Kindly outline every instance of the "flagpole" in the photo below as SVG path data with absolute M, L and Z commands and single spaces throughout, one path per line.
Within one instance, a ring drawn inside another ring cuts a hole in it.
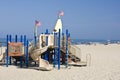
M 34 37 L 35 41 L 34 46 L 37 47 L 37 36 L 38 38 L 37 32 L 37 28 L 41 25 L 40 21 L 37 21 L 36 19 L 35 24 L 34 33 Z
M 35 25 L 34 36 L 35 41 L 34 46 L 37 47 L 37 25 L 36 27 Z

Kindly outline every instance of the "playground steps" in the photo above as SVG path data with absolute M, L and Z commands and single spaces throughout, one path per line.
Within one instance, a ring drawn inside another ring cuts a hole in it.
M 69 53 L 69 57 L 72 61 L 76 62 L 80 62 L 82 60 L 74 55 L 71 54 L 73 53 Z M 66 54 L 66 51 L 63 49 L 61 49 L 61 52 L 65 54 Z
M 72 61 L 76 62 L 80 62 L 81 60 L 77 57 L 75 56 L 70 54 L 69 56 Z
M 81 61 L 79 62 L 74 63 L 76 62 L 69 62 L 68 65 L 71 66 L 79 66 L 77 67 L 82 66 L 87 66 L 87 62 Z

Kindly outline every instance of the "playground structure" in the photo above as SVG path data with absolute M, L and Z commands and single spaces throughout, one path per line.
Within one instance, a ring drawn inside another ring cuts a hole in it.
M 76 64 L 81 61 L 80 58 L 81 58 L 80 55 L 80 49 L 77 47 L 73 45 L 71 45 L 70 38 L 70 34 L 69 34 L 67 29 L 66 31 L 66 35 L 62 34 L 61 35 L 60 28 L 58 33 L 49 34 L 48 31 L 49 30 L 46 30 L 47 34 L 41 34 L 38 39 L 38 43 L 36 47 L 36 49 L 31 50 L 30 54 L 32 59 L 37 62 L 39 63 L 39 68 L 41 68 L 45 70 L 51 70 L 51 68 L 49 64 L 49 63 L 53 64 L 54 68 L 57 64 L 58 65 L 58 69 L 60 69 L 60 65 L 62 64 L 66 66 L 67 69 L 68 67 L 68 65 L 85 65 L 85 63 L 81 64 Z M 43 62 L 44 60 L 44 64 Z M 44 66 L 45 65 L 47 66 Z
M 15 60 L 15 64 L 17 65 L 17 62 L 20 61 L 20 66 L 21 68 L 24 60 L 25 63 L 27 68 L 28 66 L 28 60 L 29 56 L 28 51 L 28 40 L 26 39 L 26 35 L 24 35 L 24 40 L 22 35 L 21 34 L 20 39 L 19 41 L 17 34 L 16 36 L 15 34 L 15 41 L 12 41 L 12 36 L 11 35 L 7 35 L 7 40 L 6 38 L 7 43 L 6 41 L 7 46 L 6 53 L 6 67 L 8 67 L 9 63 L 11 66 L 12 62 L 12 58 L 16 59 Z
M 62 30 L 62 22 L 60 18 L 61 17 L 59 17 L 55 26 L 53 33 L 50 34 L 48 31 L 48 29 L 46 29 L 46 32 L 41 34 L 38 37 L 35 33 L 34 40 L 34 45 L 33 43 L 29 43 L 28 38 L 27 40 L 26 35 L 22 36 L 22 34 L 18 40 L 18 35 L 15 35 L 15 41 L 12 41 L 12 37 L 11 35 L 7 35 L 6 42 L 7 46 L 5 47 L 7 48 L 6 51 L 6 68 L 14 62 L 16 66 L 19 61 L 20 64 L 21 69 L 23 66 L 23 62 L 24 62 L 27 68 L 28 68 L 31 61 L 33 61 L 36 63 L 34 64 L 39 64 L 39 69 L 46 70 L 50 70 L 58 65 L 58 71 L 60 68 L 60 64 L 65 65 L 65 66 L 67 69 L 69 65 L 86 65 L 86 62 L 81 64 L 81 53 L 80 49 L 76 46 L 75 45 L 71 45 L 70 36 L 70 34 L 66 28 L 66 33 L 63 33 Z M 50 64 L 53 64 L 53 66 L 52 68 Z M 38 30 L 34 30 L 36 31 Z M 36 33 L 38 32 L 34 32 Z
M 17 62 L 20 61 L 20 66 L 21 68 L 23 64 L 23 60 L 25 62 L 26 66 L 27 68 L 29 64 L 29 58 L 32 58 L 34 61 L 39 63 L 39 67 L 42 68 L 46 67 L 45 69 L 49 70 L 52 68 L 48 68 L 51 66 L 49 66 L 49 62 L 53 63 L 55 68 L 56 63 L 57 65 L 58 63 L 58 69 L 60 69 L 61 60 L 60 62 L 61 56 L 65 56 L 63 57 L 62 58 L 62 63 L 66 63 L 66 67 L 68 67 L 68 41 L 65 37 L 68 38 L 68 30 L 66 30 L 66 36 L 63 35 L 62 39 L 60 36 L 62 36 L 60 32 L 60 29 L 58 35 L 57 33 L 51 34 L 41 34 L 39 37 L 38 41 L 37 46 L 33 45 L 29 46 L 28 41 L 26 38 L 25 34 L 24 36 L 24 40 L 22 35 L 20 36 L 20 40 L 18 40 L 18 36 L 16 34 L 15 39 L 15 41 L 12 41 L 12 37 L 11 35 L 7 35 L 7 41 L 6 58 L 6 67 L 8 67 L 9 63 L 11 66 L 12 62 L 12 58 L 16 59 L 15 60 L 15 64 L 17 65 Z M 64 55 L 61 55 L 61 51 L 63 53 L 64 51 Z M 33 47 L 35 48 L 30 52 Z M 66 55 L 66 60 L 65 58 Z M 48 31 L 47 29 L 46 31 Z M 67 54 L 65 54 L 66 52 Z M 45 65 L 47 66 L 44 66 Z
M 66 63 L 66 67 L 68 67 L 68 49 L 66 46 L 67 51 L 66 49 L 67 54 L 63 55 L 66 56 L 66 60 L 64 56 L 64 60 L 63 57 L 61 58 L 61 55 L 62 57 L 61 50 L 62 49 L 61 42 L 62 42 L 61 38 L 62 40 L 61 36 L 62 38 L 60 31 L 60 29 L 58 34 L 55 33 L 51 34 L 42 34 L 39 36 L 39 40 L 37 46 L 38 44 L 38 49 L 32 52 L 34 53 L 30 54 L 33 55 L 31 57 L 35 60 L 37 60 L 38 61 L 39 59 L 39 63 L 42 63 L 40 61 L 42 57 L 47 63 L 47 61 L 51 63 L 53 63 L 54 67 L 55 67 L 57 63 L 58 65 L 58 69 L 60 69 L 61 60 L 60 62 L 60 60 L 62 59 L 62 64 L 63 63 L 67 62 Z M 39 67 L 41 67 L 43 66 L 39 65 Z M 35 56 L 37 55 L 40 57 Z M 48 30 L 45 31 L 48 32 Z M 68 31 L 67 29 L 66 31 Z M 67 39 L 66 41 L 68 41 Z

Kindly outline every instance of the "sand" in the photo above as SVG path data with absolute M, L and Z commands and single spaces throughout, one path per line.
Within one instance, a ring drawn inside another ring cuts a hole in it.
M 27 69 L 25 68 L 20 68 L 16 66 L 12 65 L 7 68 L 6 69 L 5 65 L 0 65 L 0 80 L 120 80 L 120 44 L 113 44 L 105 45 L 101 44 L 98 44 L 94 45 L 76 45 L 81 49 L 82 61 L 86 61 L 86 55 L 89 54 L 91 55 L 91 65 L 90 62 L 90 56 L 88 56 L 88 66 L 80 67 L 76 67 L 72 66 L 68 69 L 66 69 L 63 65 L 60 70 L 56 70 L 58 69 L 56 68 L 51 71 L 42 71 L 36 70 L 36 68 L 35 67 L 31 67 Z

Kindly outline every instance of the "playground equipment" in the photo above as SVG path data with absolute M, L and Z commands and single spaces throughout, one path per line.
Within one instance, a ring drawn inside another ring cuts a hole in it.
M 50 70 L 52 69 L 50 65 L 51 62 L 55 68 L 56 65 L 58 65 L 58 69 L 60 69 L 60 65 L 62 64 L 66 64 L 65 65 L 67 69 L 69 65 L 86 65 L 86 63 L 80 62 L 82 63 L 78 63 L 82 60 L 80 60 L 81 58 L 80 52 L 81 52 L 79 48 L 77 46 L 71 45 L 69 38 L 70 40 L 70 34 L 69 34 L 67 29 L 66 31 L 66 35 L 62 34 L 62 36 L 59 28 L 59 33 L 47 34 L 41 34 L 38 39 L 37 49 L 33 50 L 32 53 L 30 53 L 32 59 L 37 62 L 39 63 L 39 68 L 45 70 Z M 45 31 L 48 32 L 48 30 Z
M 5 57 L 5 50 L 6 48 L 2 46 L 0 48 L 0 61 L 2 61 Z
M 12 36 L 11 35 L 7 35 L 7 46 L 6 61 L 6 65 L 8 68 L 8 64 L 11 64 L 11 58 L 13 58 L 17 61 L 15 62 L 16 64 L 18 60 L 19 62 L 20 60 L 20 66 L 21 68 L 24 60 L 25 63 L 27 68 L 29 64 L 29 58 L 31 58 L 36 62 L 39 64 L 39 69 L 46 70 L 50 70 L 53 68 L 50 65 L 51 62 L 55 68 L 57 64 L 58 65 L 58 69 L 60 69 L 60 65 L 62 64 L 66 64 L 65 65 L 67 69 L 69 65 L 84 65 L 82 64 L 78 64 L 79 61 L 80 63 L 81 56 L 80 58 L 81 54 L 80 56 L 80 50 L 77 46 L 71 45 L 70 40 L 70 34 L 69 34 L 67 29 L 66 31 L 66 35 L 62 34 L 62 36 L 59 28 L 59 33 L 55 33 L 49 34 L 47 29 L 45 34 L 41 34 L 38 38 L 36 46 L 32 45 L 33 46 L 29 46 L 28 41 L 26 38 L 26 36 L 25 35 L 23 40 L 23 36 L 21 36 L 19 42 L 16 34 L 15 38 L 15 42 L 14 43 L 11 39 Z M 35 49 L 32 49 L 33 48 Z
M 20 39 L 18 43 L 18 37 L 19 36 L 15 35 L 15 39 L 14 43 L 12 40 L 12 36 L 11 35 L 7 35 L 7 44 L 6 57 L 6 67 L 8 67 L 9 63 L 11 66 L 12 62 L 12 58 L 14 58 L 16 60 L 15 63 L 17 66 L 17 62 L 20 61 L 20 67 L 22 67 L 23 62 L 22 64 L 23 60 L 26 64 L 26 67 L 28 67 L 28 57 L 29 59 L 28 54 L 28 40 L 26 39 L 26 35 L 24 35 L 24 40 L 23 42 L 23 37 L 21 34 Z
M 47 52 L 48 46 L 47 46 L 45 47 L 44 47 L 40 49 L 35 49 L 32 54 L 30 54 L 32 59 L 37 62 L 39 63 L 39 69 L 44 70 L 51 70 L 52 68 L 49 63 L 49 62 L 41 58 L 41 54 L 43 54 L 46 50 Z
M 60 28 L 62 34 L 62 21 L 59 17 L 55 25 L 53 32 L 57 32 L 58 34 Z
M 3 58 L 3 54 L 0 54 L 0 62 Z
M 60 34 L 61 36 L 60 30 L 59 28 L 59 32 L 60 33 L 56 34 L 57 33 L 49 34 L 44 33 L 46 34 L 41 34 L 39 37 L 38 44 L 37 48 L 39 48 L 34 50 L 30 53 L 32 59 L 37 62 L 39 62 L 39 68 L 46 69 L 47 70 L 51 70 L 51 68 L 49 64 L 49 62 L 52 62 L 54 64 L 54 68 L 57 63 L 58 65 L 58 69 L 60 69 L 60 55 L 61 57 L 60 53 L 61 49 L 61 44 L 60 46 L 61 42 L 61 39 Z M 45 31 L 48 33 L 48 30 Z M 66 64 L 68 65 L 67 62 Z M 67 54 L 66 56 L 68 56 Z M 66 60 L 68 60 L 67 58 Z
M 11 35 L 7 35 L 7 42 L 6 59 L 6 66 L 7 68 L 9 64 L 12 64 L 12 58 L 16 59 L 15 60 L 15 63 L 16 65 L 19 60 L 20 62 L 20 66 L 21 68 L 23 64 L 23 60 L 25 63 L 27 68 L 29 65 L 30 59 L 34 60 L 35 62 L 39 64 L 39 69 L 44 70 L 51 70 L 52 68 L 50 64 L 53 64 L 54 69 L 58 64 L 58 70 L 60 69 L 60 65 L 62 64 L 66 66 L 64 67 L 68 68 L 69 65 L 84 65 L 79 63 L 81 60 L 81 55 L 80 50 L 77 46 L 71 45 L 70 36 L 70 34 L 66 28 L 66 33 L 63 33 L 62 28 L 62 22 L 60 18 L 61 17 L 59 17 L 55 26 L 53 33 L 50 34 L 48 31 L 48 29 L 46 29 L 46 32 L 41 34 L 38 37 L 37 34 L 37 29 L 35 25 L 35 31 L 36 31 L 34 35 L 34 44 L 30 44 L 27 42 L 29 42 L 26 37 L 26 35 L 25 34 L 23 38 L 22 34 L 20 37 L 20 41 L 17 36 L 16 34 L 15 39 L 15 41 L 12 41 L 12 37 Z

